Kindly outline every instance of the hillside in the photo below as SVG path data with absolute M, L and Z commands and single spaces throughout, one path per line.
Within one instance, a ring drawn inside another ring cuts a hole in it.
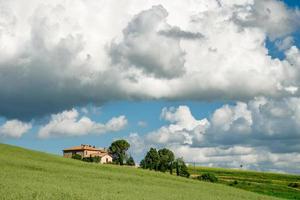
M 100 199 L 113 200 L 118 199 L 127 200 L 142 199 L 146 200 L 161 199 L 179 200 L 184 199 L 220 199 L 218 200 L 235 199 L 252 200 L 256 199 L 265 200 L 274 198 L 242 190 L 219 184 L 212 184 L 198 181 L 140 169 L 107 165 L 92 164 L 65 158 L 57 156 L 2 144 L 0 144 L 0 181 L 0 199 L 94 199 Z
M 215 174 L 219 181 L 217 182 L 227 185 L 238 188 L 263 194 L 268 195 L 289 199 L 300 199 L 300 176 L 298 175 L 283 174 L 251 171 L 219 168 L 197 167 L 190 166 L 189 171 L 193 178 L 203 173 L 207 172 Z M 287 186 L 292 183 L 298 183 L 299 187 L 293 187 Z

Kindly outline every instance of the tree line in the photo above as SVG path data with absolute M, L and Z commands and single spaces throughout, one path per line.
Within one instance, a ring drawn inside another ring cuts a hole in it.
M 175 159 L 174 153 L 170 150 L 166 148 L 160 149 L 158 151 L 154 148 L 150 148 L 145 157 L 140 163 L 140 167 L 144 169 L 148 169 L 158 171 L 165 172 L 169 171 L 172 175 L 174 170 L 175 170 L 177 176 L 189 177 L 190 175 L 188 171 L 188 169 L 185 163 L 182 158 L 179 158 Z
M 175 172 L 177 176 L 189 177 L 190 175 L 186 165 L 182 158 L 175 158 L 174 153 L 170 150 L 166 148 L 160 149 L 158 150 L 154 148 L 150 148 L 150 149 L 140 163 L 140 168 L 163 172 L 167 172 L 167 171 L 171 174 Z M 135 162 L 132 156 L 127 153 L 131 145 L 125 140 L 121 139 L 122 140 L 117 140 L 112 143 L 108 149 L 109 154 L 112 156 L 113 160 L 112 164 L 120 165 L 124 165 L 135 166 Z M 99 162 L 101 158 L 93 157 L 81 159 L 82 160 L 88 162 Z M 78 159 L 75 156 L 74 159 Z

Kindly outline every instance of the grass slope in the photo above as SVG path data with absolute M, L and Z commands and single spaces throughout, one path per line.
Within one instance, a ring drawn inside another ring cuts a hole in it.
M 34 151 L 24 149 L 7 145 L 0 144 L 0 199 L 81 199 L 97 199 L 114 200 L 118 199 L 127 200 L 167 199 L 174 200 L 189 199 L 193 200 L 200 199 L 212 199 L 227 200 L 225 199 L 262 200 L 274 199 L 276 198 L 261 195 L 219 184 L 211 184 L 198 181 L 140 169 L 107 165 L 92 164 Z
M 256 192 L 262 194 L 274 196 L 289 199 L 300 199 L 300 188 L 293 188 L 288 186 L 289 183 L 297 183 L 300 185 L 300 175 L 293 175 L 274 173 L 259 172 L 253 171 L 239 170 L 218 168 L 198 167 L 189 167 L 189 171 L 192 175 L 194 177 L 206 172 L 214 173 L 218 178 L 220 183 L 221 183 L 246 190 Z

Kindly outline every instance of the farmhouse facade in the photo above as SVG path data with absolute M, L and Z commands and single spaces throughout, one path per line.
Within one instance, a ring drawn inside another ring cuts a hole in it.
M 95 146 L 82 144 L 80 146 L 76 146 L 69 148 L 64 149 L 63 152 L 63 156 L 66 158 L 72 158 L 73 155 L 77 154 L 81 156 L 81 158 L 96 157 L 100 157 L 100 163 L 111 163 L 112 161 L 112 156 L 110 155 L 109 154 L 106 149 L 96 148 Z

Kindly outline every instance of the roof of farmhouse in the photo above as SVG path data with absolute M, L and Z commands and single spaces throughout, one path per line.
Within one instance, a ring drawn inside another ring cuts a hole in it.
M 83 150 L 96 151 L 106 152 L 106 150 L 102 148 L 96 148 L 96 147 L 91 145 L 81 144 L 80 146 L 76 146 L 64 149 L 63 151 L 81 151 Z

